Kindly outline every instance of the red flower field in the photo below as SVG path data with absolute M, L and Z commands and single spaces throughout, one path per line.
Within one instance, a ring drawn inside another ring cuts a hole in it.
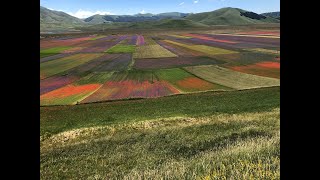
M 120 99 L 135 98 L 148 98 L 159 97 L 173 94 L 177 94 L 180 93 L 179 91 L 168 83 L 164 81 L 156 81 L 152 83 L 148 81 L 144 81 L 140 82 L 133 80 L 126 80 L 124 81 L 119 81 L 121 82 L 114 81 L 110 81 L 106 83 L 97 91 L 93 94 L 82 101 L 80 102 L 82 103 L 95 102 L 100 101 Z
M 47 99 L 64 98 L 70 96 L 86 93 L 91 92 L 95 90 L 101 86 L 100 84 L 89 84 L 85 85 L 82 85 L 78 86 L 72 85 L 68 85 L 64 87 L 58 89 L 45 94 L 40 96 L 40 100 Z
M 274 68 L 279 69 L 280 67 L 280 63 L 276 62 L 259 62 L 261 63 L 256 63 L 257 66 L 268 68 Z
M 276 62 L 259 62 L 261 63 L 257 63 L 250 65 L 242 66 L 238 66 L 228 67 L 231 69 L 236 71 L 260 76 L 269 77 L 280 79 L 280 63 Z
M 179 81 L 177 81 L 177 85 L 186 89 L 197 90 L 202 91 L 212 89 L 214 88 L 214 86 L 213 84 L 198 78 L 194 77 L 190 77 Z

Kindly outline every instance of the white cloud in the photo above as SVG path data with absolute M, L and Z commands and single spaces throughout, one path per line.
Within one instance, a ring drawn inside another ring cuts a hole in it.
M 194 0 L 193 3 L 195 4 L 199 2 L 199 0 Z
M 185 3 L 183 2 L 178 5 L 180 6 L 184 4 Z
M 113 14 L 111 12 L 96 10 L 98 11 L 88 11 L 80 9 L 78 11 L 74 13 L 70 12 L 66 12 L 69 14 L 78 18 L 85 18 L 89 17 L 93 15 L 99 14 L 100 15 L 109 15 Z
M 145 14 L 145 10 L 141 10 L 143 11 L 140 11 L 140 14 Z

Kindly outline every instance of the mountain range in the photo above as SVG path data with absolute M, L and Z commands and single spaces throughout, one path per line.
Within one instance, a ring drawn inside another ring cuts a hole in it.
M 214 25 L 240 25 L 255 24 L 276 23 L 280 23 L 280 12 L 274 12 L 259 14 L 237 8 L 228 7 L 209 12 L 197 13 L 193 14 L 189 13 L 172 12 L 156 14 L 146 13 L 148 14 L 122 15 L 94 15 L 84 19 L 80 19 L 63 12 L 51 10 L 44 7 L 40 6 L 40 31 L 55 29 L 70 29 L 78 27 L 95 29 L 95 27 L 106 26 L 106 28 L 181 28 L 185 28 L 208 27 Z
M 173 12 L 168 12 L 170 13 L 152 14 L 150 13 L 146 14 L 126 15 L 94 15 L 90 17 L 84 19 L 83 21 L 92 24 L 98 24 L 108 22 L 135 22 L 150 21 L 154 21 L 168 18 L 177 19 L 183 18 L 187 16 L 189 14 L 185 13 Z

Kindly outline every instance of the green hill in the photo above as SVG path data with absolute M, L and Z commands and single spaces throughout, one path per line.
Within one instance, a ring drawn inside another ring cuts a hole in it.
M 72 16 L 66 13 L 59 11 L 50 10 L 44 7 L 40 6 L 40 23 L 52 23 L 69 24 L 80 24 L 84 23 L 82 20 Z
M 103 17 L 105 16 L 103 15 L 96 14 L 96 15 L 91 16 L 87 18 L 83 19 L 84 22 L 92 24 L 98 24 L 102 23 L 107 22 Z
M 86 31 L 100 30 L 105 29 L 105 30 L 110 29 L 177 29 L 194 28 L 198 28 L 209 27 L 209 26 L 204 24 L 184 19 L 162 19 L 164 20 L 154 21 L 134 22 L 112 22 L 100 24 L 96 24 L 86 27 L 79 27 L 78 29 Z
M 185 19 L 167 19 L 160 21 L 160 23 L 153 26 L 155 27 L 162 28 L 194 28 L 203 27 L 207 27 L 209 26 L 201 23 L 200 23 Z
M 59 11 L 50 10 L 41 6 L 40 7 L 40 31 L 72 31 L 76 27 L 85 25 L 85 22 L 81 20 L 66 13 Z
M 273 18 L 280 19 L 280 11 L 276 12 L 273 12 L 263 13 L 260 15 L 268 16 Z
M 141 13 L 133 15 L 94 15 L 83 20 L 86 22 L 92 24 L 98 24 L 106 22 L 141 22 L 152 21 L 156 21 L 168 18 L 176 19 L 180 19 L 188 15 L 187 13 L 171 12 L 166 12 L 168 13 L 152 14 L 151 13 L 141 14 Z
M 210 12 L 206 12 L 202 13 L 192 14 L 186 17 L 186 19 L 205 24 L 210 25 L 241 25 L 251 24 L 272 23 L 276 23 L 280 22 L 279 20 L 261 15 L 251 12 L 236 8 L 227 7 Z

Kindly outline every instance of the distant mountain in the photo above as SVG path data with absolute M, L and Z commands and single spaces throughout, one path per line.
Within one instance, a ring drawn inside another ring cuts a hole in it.
M 98 24 L 94 24 L 90 26 L 76 28 L 83 31 L 102 31 L 102 29 L 106 29 L 104 30 L 111 29 L 156 29 L 180 29 L 197 28 L 201 28 L 208 27 L 210 26 L 206 25 L 196 22 L 190 21 L 192 20 L 180 19 L 164 19 L 157 21 L 153 21 L 133 22 L 117 22 Z
M 157 14 L 157 16 L 162 17 L 179 18 L 183 18 L 190 14 L 191 13 L 187 13 L 173 12 L 166 12 L 168 13 L 163 13 Z
M 210 12 L 206 12 L 202 13 L 192 14 L 186 17 L 186 19 L 187 19 L 209 25 L 243 25 L 249 24 L 270 23 L 276 23 L 281 22 L 277 19 L 257 14 L 253 12 L 246 11 L 238 8 L 234 8 L 228 7 L 227 8 L 223 8 Z
M 278 19 L 272 17 L 277 17 L 277 12 L 260 14 L 236 8 L 224 8 L 209 12 L 192 14 L 188 13 L 171 12 L 156 14 L 146 13 L 148 14 L 122 15 L 96 15 L 83 19 L 79 19 L 61 11 L 50 10 L 41 6 L 40 7 L 40 31 L 44 32 L 61 31 L 90 31 L 106 29 L 119 29 L 123 28 L 134 29 L 142 29 L 155 28 L 159 29 L 166 28 L 174 28 L 178 29 L 189 28 L 198 28 L 209 27 L 212 25 L 245 25 L 250 24 L 273 23 L 280 23 L 280 11 Z
M 84 23 L 82 20 L 72 16 L 66 13 L 59 11 L 50 10 L 44 7 L 40 6 L 40 24 L 44 23 L 45 24 L 49 23 L 58 24 L 80 24 Z
M 280 19 L 280 11 L 276 12 L 272 12 L 264 13 L 260 14 L 262 15 L 275 18 L 278 19 Z
M 207 27 L 209 26 L 201 23 L 200 23 L 185 19 L 164 19 L 166 20 L 162 20 L 160 24 L 155 25 L 155 27 L 164 28 L 194 28 Z
M 130 28 L 142 29 L 145 28 L 156 28 L 160 29 L 163 28 L 167 29 L 173 28 L 178 29 L 191 28 L 195 28 L 208 27 L 208 25 L 206 25 L 196 22 L 190 21 L 192 20 L 180 19 L 162 19 L 162 20 L 150 22 L 142 22 L 134 23 L 128 26 Z
M 155 21 L 168 18 L 176 19 L 180 19 L 187 16 L 189 14 L 185 13 L 173 12 L 167 12 L 169 13 L 153 14 L 149 13 L 145 14 L 125 15 L 94 15 L 83 20 L 86 22 L 92 24 L 98 24 L 106 22 L 136 22 L 151 21 Z

